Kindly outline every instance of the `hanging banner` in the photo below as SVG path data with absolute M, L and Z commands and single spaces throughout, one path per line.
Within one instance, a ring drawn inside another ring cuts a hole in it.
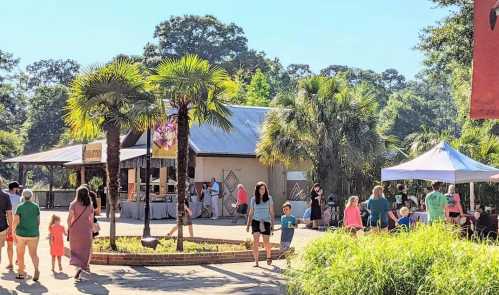
M 474 35 L 473 68 L 472 91 L 471 101 L 470 116 L 473 119 L 490 119 L 499 118 L 499 1 L 493 0 L 478 0 L 474 2 Z
M 88 144 L 84 144 L 82 150 L 82 160 L 84 163 L 101 162 L 102 154 L 102 143 L 92 143 Z
M 171 159 L 176 159 L 177 155 L 177 122 L 174 117 L 167 122 L 158 126 L 154 131 L 152 140 L 153 144 L 152 149 L 152 158 Z

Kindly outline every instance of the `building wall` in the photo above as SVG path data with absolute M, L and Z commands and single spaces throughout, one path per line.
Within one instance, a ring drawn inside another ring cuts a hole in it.
M 255 158 L 219 157 L 197 157 L 196 161 L 195 182 L 208 182 L 212 177 L 216 177 L 216 179 L 224 184 L 224 190 L 228 189 L 228 185 L 232 184 L 231 180 L 234 176 L 238 179 L 238 183 L 242 183 L 245 187 L 252 197 L 255 184 L 258 181 L 263 181 L 268 184 L 270 192 L 273 197 L 277 215 L 281 215 L 278 209 L 286 199 L 285 172 L 283 166 L 267 167 L 263 165 Z M 224 215 L 230 214 L 229 210 L 224 210 Z M 226 207 L 232 201 L 228 199 L 225 205 Z M 226 190 L 225 195 L 229 194 Z

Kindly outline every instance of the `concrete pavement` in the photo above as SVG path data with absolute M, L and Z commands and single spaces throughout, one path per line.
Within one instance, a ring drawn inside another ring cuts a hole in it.
M 50 271 L 51 261 L 47 236 L 49 220 L 52 214 L 56 214 L 65 220 L 68 212 L 60 210 L 43 210 L 41 217 L 41 236 L 39 249 L 41 277 L 38 283 L 33 282 L 30 278 L 24 281 L 15 280 L 15 273 L 6 271 L 6 250 L 2 254 L 2 263 L 0 267 L 0 294 L 132 294 L 136 295 L 157 293 L 164 294 L 284 294 L 285 290 L 282 272 L 286 267 L 286 260 L 275 261 L 273 267 L 261 262 L 261 268 L 254 268 L 252 263 L 239 263 L 195 266 L 157 267 L 91 266 L 92 274 L 83 277 L 83 281 L 76 284 L 72 278 L 74 271 L 72 267 L 68 265 L 68 259 L 64 257 L 63 262 L 64 272 L 54 274 Z M 227 218 L 214 221 L 205 219 L 194 219 L 194 236 L 217 238 L 236 239 L 244 240 L 252 237 L 246 231 L 241 219 L 239 225 L 233 225 Z M 117 230 L 118 235 L 142 234 L 143 221 L 127 219 L 118 219 Z M 293 245 L 299 251 L 310 241 L 322 233 L 301 228 L 296 231 L 294 238 Z M 165 235 L 174 224 L 174 220 L 161 220 L 151 222 L 151 234 L 156 235 Z M 109 224 L 104 217 L 99 217 L 103 235 L 107 235 L 109 231 Z M 29 259 L 26 253 L 27 269 L 29 274 L 34 273 Z M 275 242 L 279 242 L 280 233 L 276 232 L 270 239 Z

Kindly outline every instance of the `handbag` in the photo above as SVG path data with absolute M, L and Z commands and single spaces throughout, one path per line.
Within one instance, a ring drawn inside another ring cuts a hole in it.
M 69 241 L 70 231 L 71 228 L 79 219 L 88 208 L 90 206 L 87 206 L 77 217 L 70 225 L 68 229 L 67 241 Z

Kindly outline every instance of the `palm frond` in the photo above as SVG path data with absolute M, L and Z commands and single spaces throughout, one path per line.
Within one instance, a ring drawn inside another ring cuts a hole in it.
M 206 60 L 202 59 L 195 55 L 188 55 L 178 59 L 167 59 L 161 62 L 149 78 L 150 85 L 157 95 L 164 98 L 172 107 L 177 108 L 184 106 L 190 108 L 189 119 L 195 123 L 207 123 L 228 130 L 232 127 L 229 118 L 231 114 L 223 104 L 231 96 L 234 89 L 234 85 L 226 71 L 219 67 L 210 65 Z

